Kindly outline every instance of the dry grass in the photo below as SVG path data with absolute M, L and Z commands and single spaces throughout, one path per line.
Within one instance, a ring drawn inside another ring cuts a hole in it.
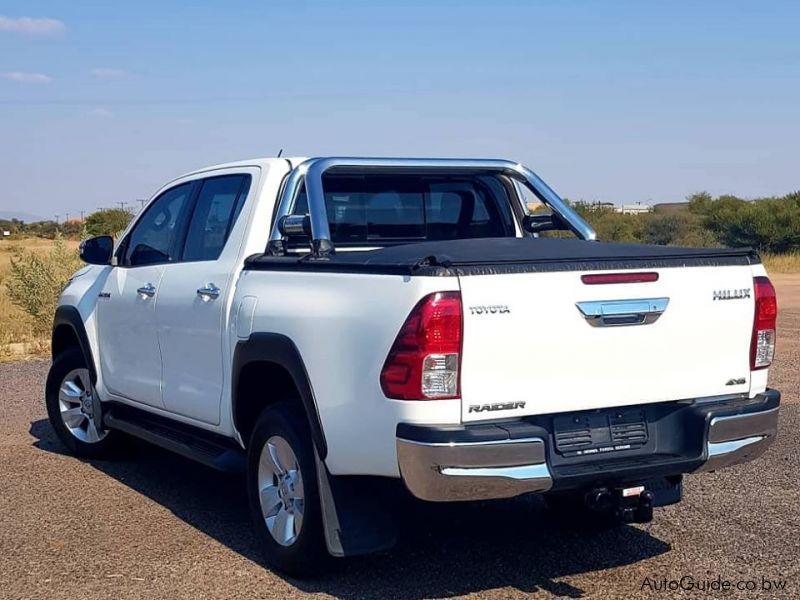
M 761 253 L 761 257 L 768 272 L 769 273 L 800 273 L 800 252 L 792 252 L 794 253 L 778 254 Z
M 40 238 L 25 238 L 14 240 L 0 240 L 0 361 L 15 360 L 45 354 L 49 351 L 49 340 L 34 334 L 31 320 L 23 310 L 11 303 L 6 291 L 5 280 L 10 272 L 11 259 L 16 248 L 22 248 L 39 253 L 45 254 L 53 248 L 53 241 Z M 78 242 L 72 241 L 66 241 L 67 245 L 71 248 L 77 248 Z

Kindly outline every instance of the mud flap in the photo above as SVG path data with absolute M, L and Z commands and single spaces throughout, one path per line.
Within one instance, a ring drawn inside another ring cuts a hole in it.
M 397 533 L 391 511 L 386 508 L 391 503 L 383 501 L 381 486 L 374 481 L 378 478 L 347 476 L 331 476 L 315 448 L 315 455 L 318 485 L 326 543 L 329 553 L 335 557 L 354 556 L 387 550 L 395 545 Z

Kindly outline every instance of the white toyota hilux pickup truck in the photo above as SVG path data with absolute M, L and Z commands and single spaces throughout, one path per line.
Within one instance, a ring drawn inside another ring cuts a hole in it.
M 130 434 L 220 469 L 244 468 L 255 530 L 269 564 L 293 575 L 314 574 L 333 556 L 348 556 L 389 548 L 396 536 L 391 500 L 400 489 L 421 500 L 439 502 L 495 499 L 542 493 L 552 506 L 616 522 L 648 522 L 654 508 L 681 500 L 683 475 L 722 468 L 758 457 L 775 438 L 780 394 L 766 385 L 776 339 L 777 297 L 757 254 L 749 249 L 698 249 L 604 243 L 567 203 L 525 166 L 505 160 L 335 158 L 253 160 L 206 168 L 173 180 L 158 191 L 116 242 L 104 236 L 83 241 L 80 254 L 89 265 L 75 274 L 64 290 L 55 317 L 46 400 L 50 421 L 62 442 L 79 457 L 100 457 Z

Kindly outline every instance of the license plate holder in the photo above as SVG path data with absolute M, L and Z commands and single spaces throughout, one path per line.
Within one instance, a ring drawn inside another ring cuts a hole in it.
M 555 450 L 564 457 L 594 456 L 639 448 L 648 442 L 649 435 L 645 412 L 641 409 L 604 409 L 595 411 L 589 411 L 554 417 L 553 426 Z

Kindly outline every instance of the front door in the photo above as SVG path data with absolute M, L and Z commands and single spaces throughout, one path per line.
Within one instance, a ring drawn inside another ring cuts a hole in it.
M 104 383 L 110 393 L 128 400 L 164 409 L 161 389 L 162 365 L 156 318 L 156 307 L 161 295 L 160 288 L 165 270 L 170 263 L 176 259 L 176 250 L 181 242 L 194 185 L 190 183 L 177 186 L 163 193 L 150 204 L 122 242 L 117 252 L 118 265 L 113 268 L 100 293 L 97 306 L 97 328 L 99 339 L 99 355 Z

